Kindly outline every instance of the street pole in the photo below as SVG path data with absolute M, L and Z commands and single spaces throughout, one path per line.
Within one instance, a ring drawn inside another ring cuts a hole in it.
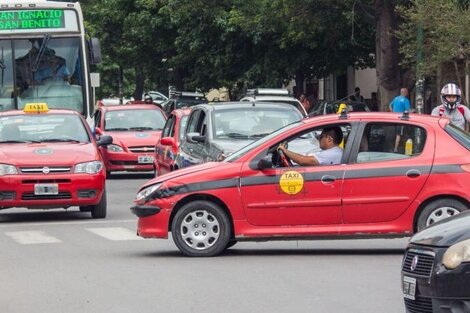
M 416 90 L 415 100 L 417 113 L 423 113 L 424 101 L 424 77 L 422 77 L 421 70 L 423 58 L 423 37 L 424 37 L 423 33 L 423 29 L 421 25 L 418 25 L 417 34 L 417 51 L 416 60 L 417 58 L 416 75 L 417 75 L 416 80 L 415 90 Z

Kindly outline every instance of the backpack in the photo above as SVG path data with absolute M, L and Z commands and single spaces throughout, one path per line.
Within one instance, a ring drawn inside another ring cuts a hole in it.
M 465 117 L 465 111 L 463 106 L 462 105 L 458 105 L 457 108 L 460 113 L 461 113 L 464 118 L 465 122 L 467 122 L 466 118 Z M 442 104 L 439 108 L 439 116 L 442 117 L 445 111 L 445 109 L 443 105 Z

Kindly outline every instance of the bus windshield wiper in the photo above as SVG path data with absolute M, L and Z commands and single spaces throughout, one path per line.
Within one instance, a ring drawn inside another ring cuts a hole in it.
M 51 36 L 50 34 L 45 34 L 37 55 L 35 60 L 34 61 L 31 65 L 31 72 L 33 73 L 33 77 L 34 77 L 34 73 L 37 72 L 39 65 L 46 50 L 46 48 Z

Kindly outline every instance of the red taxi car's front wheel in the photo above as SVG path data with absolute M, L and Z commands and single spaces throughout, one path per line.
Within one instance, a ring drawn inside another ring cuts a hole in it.
M 226 248 L 229 242 L 231 232 L 229 219 L 226 213 L 216 204 L 208 201 L 195 201 L 186 204 L 176 213 L 171 226 L 172 236 L 175 243 L 179 250 L 184 254 L 188 256 L 206 257 L 218 255 Z

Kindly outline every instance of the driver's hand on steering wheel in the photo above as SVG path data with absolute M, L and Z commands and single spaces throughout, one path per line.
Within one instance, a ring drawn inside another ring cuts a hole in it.
M 287 149 L 287 143 L 285 142 L 281 142 L 283 143 L 280 143 L 277 149 L 283 151 L 281 152 L 285 152 Z

